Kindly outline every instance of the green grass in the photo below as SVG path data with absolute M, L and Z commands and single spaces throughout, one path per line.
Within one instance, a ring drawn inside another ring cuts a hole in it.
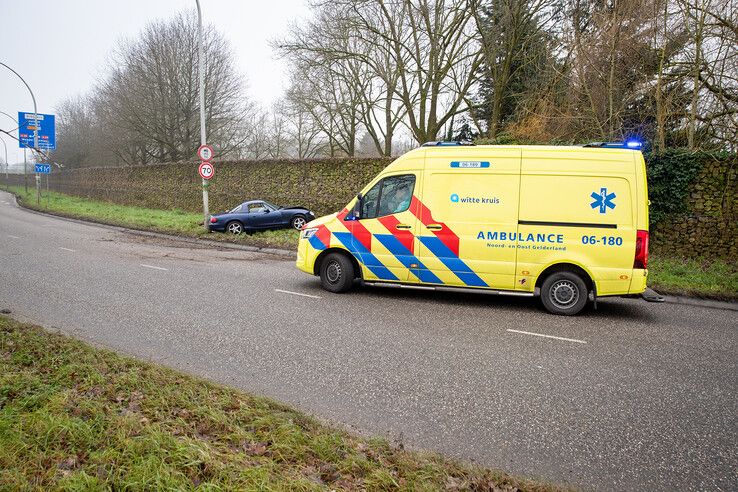
M 36 205 L 35 189 L 26 194 L 22 187 L 11 187 L 25 206 L 62 215 L 139 229 L 155 231 L 178 235 L 266 247 L 273 247 L 295 250 L 299 232 L 289 229 L 268 231 L 237 236 L 218 233 L 207 233 L 201 226 L 202 219 L 201 215 L 175 210 L 160 210 L 120 205 L 51 192 L 47 198 L 42 199 L 40 205 Z M 712 261 L 663 257 L 652 254 L 649 263 L 649 286 L 663 293 L 682 295 L 690 295 L 729 300 L 738 300 L 738 264 L 716 260 Z
M 381 439 L 365 439 L 322 425 L 315 420 L 281 404 L 221 386 L 153 364 L 141 362 L 84 343 L 0 316 L 0 490 L 266 490 L 513 490 L 550 491 L 554 487 L 446 460 L 434 454 L 405 451 L 391 446 Z
M 36 193 L 34 188 L 29 188 L 29 192 L 25 193 L 24 187 L 16 186 L 9 189 L 15 194 L 25 207 L 48 212 L 68 217 L 77 218 L 136 229 L 148 230 L 191 237 L 264 247 L 296 249 L 299 232 L 291 229 L 273 230 L 236 236 L 223 233 L 209 233 L 202 227 L 203 215 L 177 210 L 162 210 L 116 204 L 102 201 L 83 198 L 54 192 L 44 192 L 39 204 L 36 203 Z
M 738 300 L 738 262 L 728 263 L 720 260 L 690 259 L 650 256 L 649 261 L 649 275 L 648 282 L 649 286 L 660 292 L 678 295 L 687 295 L 707 297 L 728 300 Z

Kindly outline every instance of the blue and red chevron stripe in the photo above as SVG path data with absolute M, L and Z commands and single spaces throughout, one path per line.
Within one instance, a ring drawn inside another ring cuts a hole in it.
M 406 268 L 421 281 L 427 283 L 444 284 L 442 280 L 425 266 L 415 255 L 415 236 L 410 230 L 400 230 L 395 227 L 401 222 L 393 215 L 382 217 L 377 220 L 388 230 L 389 234 L 372 234 L 360 221 L 343 222 L 349 210 L 344 209 L 335 217 L 346 228 L 346 232 L 332 232 L 325 226 L 319 226 L 318 231 L 310 239 L 310 243 L 315 249 L 323 250 L 329 247 L 331 234 L 362 263 L 379 278 L 385 280 L 399 280 L 372 252 L 372 240 L 377 240 Z M 467 286 L 484 287 L 488 285 L 459 257 L 459 237 L 445 224 L 434 220 L 431 211 L 413 195 L 409 210 L 426 226 L 436 224 L 442 227 L 438 230 L 431 230 L 435 236 L 418 236 L 418 240 Z

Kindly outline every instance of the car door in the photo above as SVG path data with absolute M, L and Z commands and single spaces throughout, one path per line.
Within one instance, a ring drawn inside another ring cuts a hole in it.
M 250 202 L 248 205 L 248 226 L 255 229 L 263 229 L 269 227 L 269 210 L 263 202 Z
M 264 221 L 265 227 L 279 227 L 284 225 L 284 220 L 282 212 L 275 207 L 268 203 L 264 202 L 264 206 L 267 211 L 264 215 Z
M 414 172 L 401 172 L 397 174 L 385 176 L 370 188 L 362 198 L 359 216 L 350 226 L 353 234 L 355 247 L 363 266 L 365 280 L 411 281 L 411 269 L 418 267 L 414 252 L 415 246 L 413 232 L 417 218 L 411 211 L 415 190 L 419 187 L 420 173 Z
M 421 205 L 419 209 L 420 221 L 416 234 L 418 243 L 418 259 L 445 284 L 466 287 L 484 287 L 510 290 L 515 288 L 516 244 L 520 177 L 521 151 L 514 149 L 498 149 L 493 152 L 478 150 L 469 151 L 462 157 L 441 153 L 427 155 Z

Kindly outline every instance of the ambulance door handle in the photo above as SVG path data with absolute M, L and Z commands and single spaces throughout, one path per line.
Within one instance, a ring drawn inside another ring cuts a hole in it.
M 408 230 L 412 228 L 412 226 L 407 224 L 398 224 L 394 227 L 396 227 L 396 229 Z
M 428 224 L 426 227 L 427 229 L 432 230 L 441 230 L 443 226 L 440 224 Z

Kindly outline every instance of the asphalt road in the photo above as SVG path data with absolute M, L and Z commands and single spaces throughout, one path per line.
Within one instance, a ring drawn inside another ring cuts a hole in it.
M 363 287 L 342 296 L 321 291 L 318 280 L 296 270 L 292 261 L 243 251 L 205 249 L 34 214 L 16 207 L 10 195 L 0 192 L 0 308 L 12 309 L 14 315 L 104 346 L 286 402 L 312 414 L 370 434 L 382 434 L 411 447 L 433 450 L 494 468 L 585 489 L 608 490 L 738 490 L 738 312 L 622 299 L 602 300 L 598 310 L 571 319 L 545 314 L 533 300 L 477 295 L 456 295 Z M 559 337 L 547 339 L 520 331 Z

